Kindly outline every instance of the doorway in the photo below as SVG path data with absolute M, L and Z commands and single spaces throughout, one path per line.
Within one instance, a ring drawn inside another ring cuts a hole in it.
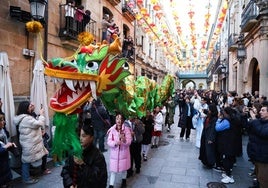
M 251 91 L 253 95 L 255 91 L 259 91 L 260 73 L 259 65 L 257 60 L 255 59 L 254 58 L 252 69 L 252 89 Z

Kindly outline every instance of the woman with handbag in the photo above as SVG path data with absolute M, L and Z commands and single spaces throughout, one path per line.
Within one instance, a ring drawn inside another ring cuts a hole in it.
M 94 144 L 96 147 L 97 143 L 101 152 L 106 152 L 107 150 L 104 145 L 105 138 L 107 131 L 110 127 L 110 124 L 109 115 L 107 111 L 103 105 L 100 99 L 98 98 L 96 101 L 95 98 L 92 102 L 92 107 L 90 108 L 91 120 L 92 125 L 94 129 Z

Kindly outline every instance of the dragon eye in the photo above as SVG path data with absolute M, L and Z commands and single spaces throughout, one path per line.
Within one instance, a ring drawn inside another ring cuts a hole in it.
M 125 62 L 122 67 L 124 68 L 122 69 L 128 70 L 129 68 L 129 64 L 126 62 Z
M 85 68 L 88 70 L 97 70 L 99 66 L 97 62 L 93 61 L 89 61 L 91 62 L 88 62 Z

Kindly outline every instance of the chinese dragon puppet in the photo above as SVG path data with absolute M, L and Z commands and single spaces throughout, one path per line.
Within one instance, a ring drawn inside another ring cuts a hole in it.
M 95 98 L 99 97 L 107 109 L 112 115 L 115 111 L 120 111 L 127 117 L 140 117 L 144 116 L 147 109 L 153 110 L 156 105 L 161 105 L 174 91 L 174 80 L 172 76 L 168 75 L 164 78 L 163 83 L 159 86 L 154 81 L 142 76 L 135 81 L 129 70 L 129 65 L 126 58 L 121 58 L 121 43 L 118 37 L 114 35 L 114 42 L 110 44 L 104 42 L 100 44 L 92 44 L 93 40 L 93 36 L 89 33 L 83 32 L 77 37 L 81 45 L 78 49 L 71 57 L 61 58 L 54 58 L 47 62 L 44 61 L 45 67 L 45 74 L 57 80 L 60 84 L 60 88 L 51 98 L 49 103 L 51 109 L 56 112 L 53 118 L 53 123 L 56 127 L 53 143 L 53 153 L 61 157 L 63 151 L 68 151 L 72 150 L 76 156 L 80 157 L 82 151 L 76 130 L 78 123 L 78 118 L 77 113 L 81 112 L 80 107 L 91 97 Z

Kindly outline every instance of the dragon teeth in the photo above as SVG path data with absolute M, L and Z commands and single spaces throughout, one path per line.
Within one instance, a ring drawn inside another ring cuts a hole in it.
M 83 80 L 79 80 L 79 85 L 82 89 L 83 86 L 83 82 L 85 82 Z
M 72 80 L 65 80 L 65 82 L 69 89 L 73 90 L 71 91 L 76 91 L 74 87 L 73 82 Z
M 76 86 L 78 82 L 77 80 L 73 80 L 73 85 Z
M 96 85 L 95 81 L 89 81 L 91 89 L 92 95 L 93 98 L 96 99 L 97 99 L 96 90 Z
M 87 87 L 89 83 L 89 81 L 84 81 L 84 86 Z

